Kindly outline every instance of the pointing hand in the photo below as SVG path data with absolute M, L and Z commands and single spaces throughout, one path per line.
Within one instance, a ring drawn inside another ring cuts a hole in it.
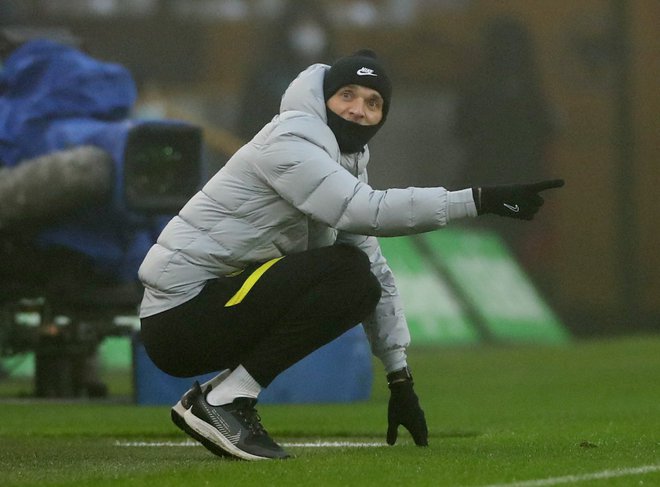
M 532 220 L 545 201 L 539 193 L 548 189 L 559 188 L 564 185 L 564 179 L 548 180 L 530 184 L 505 185 L 473 188 L 473 194 L 479 215 L 489 213 L 512 218 L 528 220 Z

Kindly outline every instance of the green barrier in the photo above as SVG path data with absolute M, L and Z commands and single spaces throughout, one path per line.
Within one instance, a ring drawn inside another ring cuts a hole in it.
M 99 345 L 98 350 L 98 361 L 102 371 L 115 370 L 131 370 L 132 364 L 131 337 L 127 336 L 108 336 L 103 339 Z M 26 377 L 33 377 L 36 371 L 35 362 L 35 352 L 26 352 L 12 356 L 0 358 L 0 373 L 13 377 L 19 378 Z M 133 316 L 123 316 L 114 318 L 115 324 L 122 325 L 129 325 L 139 330 L 139 321 L 137 317 Z M 23 326 L 34 326 L 34 324 L 26 324 L 23 319 Z
M 108 337 L 102 341 L 99 347 L 99 354 L 101 365 L 104 370 L 131 370 L 132 364 L 131 337 Z
M 397 286 L 401 295 L 406 316 L 414 344 L 441 344 L 456 345 L 473 343 L 478 340 L 479 336 L 456 295 L 419 253 L 415 247 L 412 239 L 408 237 L 379 238 L 381 249 L 394 273 Z
M 0 359 L 0 371 L 5 374 L 7 374 L 11 377 L 33 377 L 35 370 L 35 359 L 33 351 L 28 353 L 24 353 L 13 356 Z
M 99 347 L 99 354 L 101 366 L 106 370 L 131 370 L 133 365 L 132 362 L 132 337 L 128 336 L 111 336 L 104 339 Z M 140 328 L 140 322 L 138 316 L 117 316 L 114 320 L 114 325 L 125 326 L 129 326 L 137 332 Z
M 102 370 L 130 370 L 132 366 L 131 346 L 130 337 L 108 337 L 102 341 L 99 347 L 99 359 Z M 0 360 L 0 370 L 12 377 L 33 377 L 35 373 L 35 356 L 34 352 L 29 352 L 10 357 L 4 358 Z
M 514 342 L 557 343 L 567 342 L 569 335 L 557 318 L 541 297 L 531 282 L 498 236 L 487 232 L 472 232 L 445 229 L 415 237 L 431 262 L 442 271 L 464 303 L 479 317 L 480 327 L 485 330 L 489 338 L 497 341 Z

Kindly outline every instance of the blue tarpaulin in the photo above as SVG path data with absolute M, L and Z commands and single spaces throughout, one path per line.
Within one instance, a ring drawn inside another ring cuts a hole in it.
M 118 64 L 99 61 L 76 49 L 47 40 L 33 40 L 20 46 L 5 59 L 0 76 L 0 166 L 14 166 L 26 160 L 56 151 L 83 145 L 95 145 L 108 152 L 113 158 L 115 180 L 113 198 L 107 204 L 82 210 L 55 226 L 43 229 L 37 237 L 37 243 L 43 247 L 58 246 L 68 248 L 89 256 L 99 272 L 121 281 L 135 280 L 138 266 L 162 227 L 163 221 L 132 213 L 125 207 L 123 195 L 123 169 L 124 151 L 130 130 L 141 122 L 128 119 L 137 96 L 134 80 L 128 70 Z

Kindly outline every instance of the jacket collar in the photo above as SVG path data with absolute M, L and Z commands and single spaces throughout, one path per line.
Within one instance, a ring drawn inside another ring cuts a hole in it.
M 323 80 L 326 72 L 330 67 L 324 64 L 314 64 L 303 71 L 292 81 L 282 97 L 280 108 L 280 114 L 287 118 L 283 113 L 291 111 L 303 112 L 320 118 L 327 127 L 327 119 L 326 108 L 323 91 Z M 366 145 L 364 151 L 356 154 L 340 154 L 338 162 L 352 174 L 356 176 L 364 172 L 369 160 L 369 150 Z

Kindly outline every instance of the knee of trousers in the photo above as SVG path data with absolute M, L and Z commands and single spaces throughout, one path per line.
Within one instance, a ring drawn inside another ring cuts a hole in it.
M 367 309 L 372 310 L 381 298 L 382 290 L 379 280 L 371 271 L 371 265 L 368 257 L 360 248 L 345 244 L 339 244 L 333 247 L 337 258 L 341 260 L 343 269 L 351 276 L 352 285 L 355 286 L 355 292 L 363 294 L 363 304 Z
M 360 274 L 370 272 L 370 263 L 368 255 L 357 247 L 347 244 L 338 244 L 331 247 L 332 256 L 339 262 L 343 264 L 344 268 L 348 271 Z

